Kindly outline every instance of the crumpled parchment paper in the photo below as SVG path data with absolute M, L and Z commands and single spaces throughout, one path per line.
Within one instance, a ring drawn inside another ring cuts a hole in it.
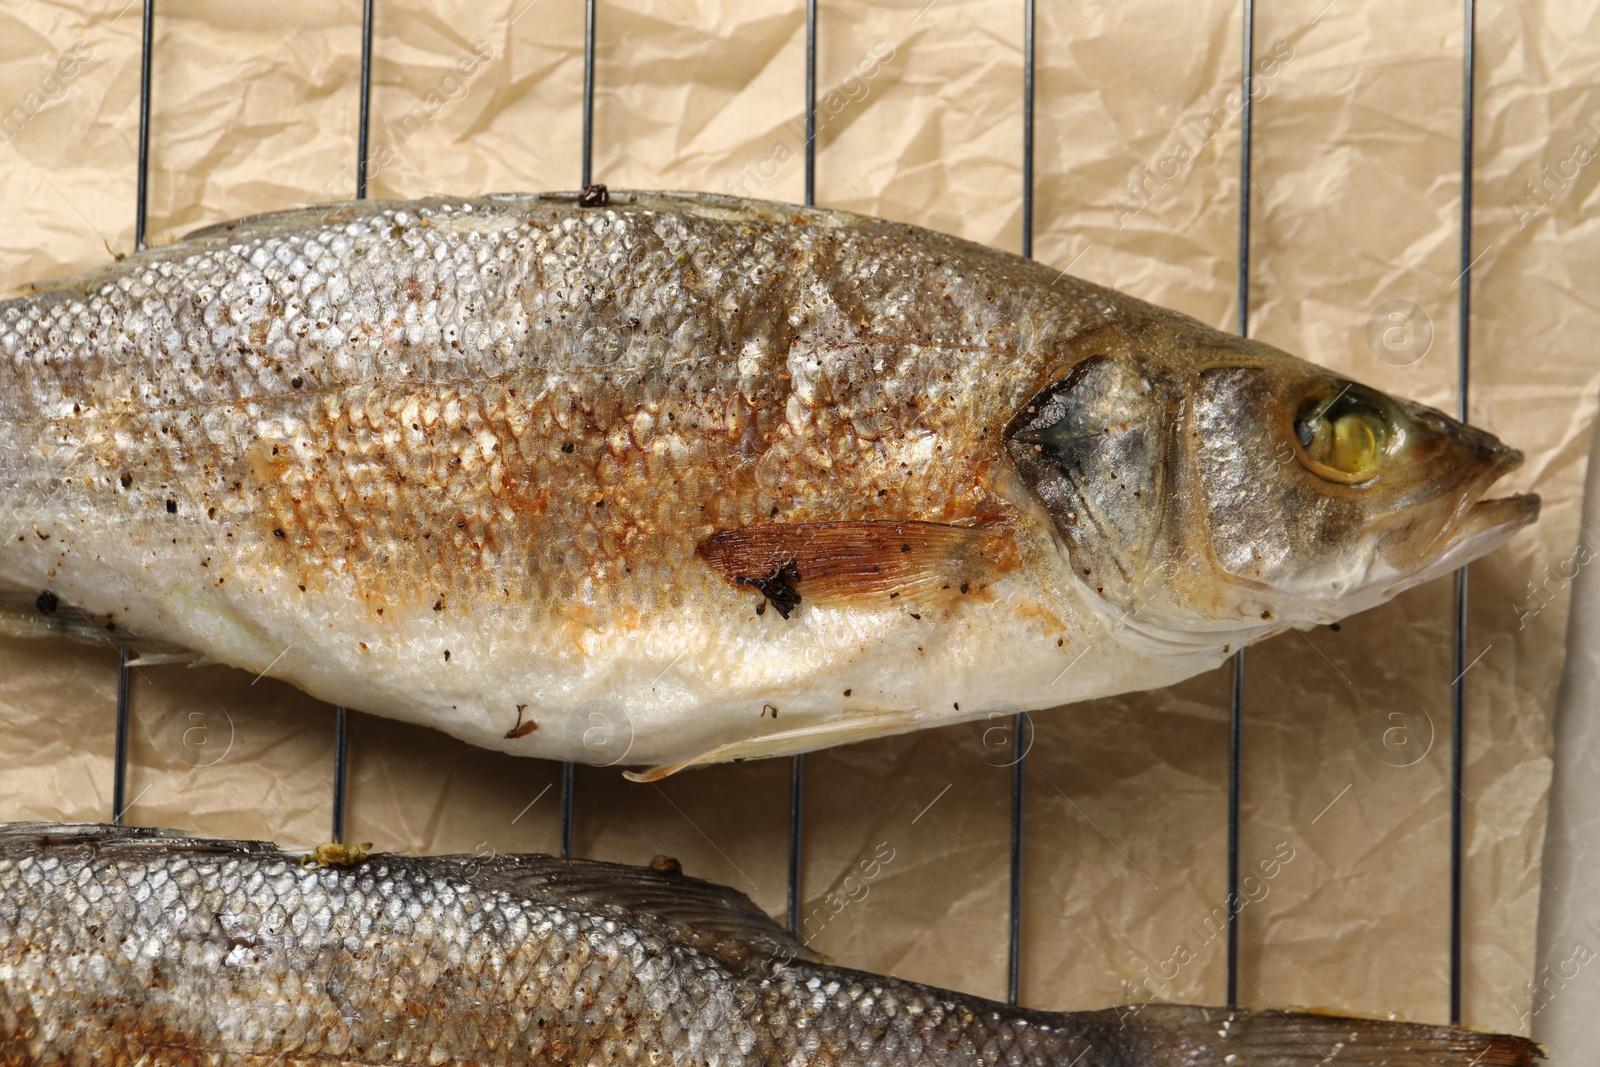
M 1527 1029 L 1553 711 L 1597 375 L 1596 147 L 1600 147 L 1600 39 L 1583 4 L 1480 5 L 1470 416 L 1528 453 L 1511 485 L 1543 494 L 1543 521 L 1472 570 L 1468 651 L 1465 1021 L 1506 1030 Z M 1443 1021 L 1447 1012 L 1451 590 L 1446 579 L 1331 629 L 1284 635 L 1247 653 L 1241 1000 Z M 1452 4 L 1257 3 L 1250 331 L 1383 389 L 1456 408 L 1462 20 Z M 1052 1008 L 1223 999 L 1228 670 L 1169 689 L 1034 715 L 1027 735 L 1022 1002 Z M 1039 6 L 1035 252 L 1042 260 L 1227 328 L 1235 327 L 1241 17 L 1235 2 L 1087 1 Z M 1011 719 L 1002 707 L 991 720 L 807 757 L 802 935 L 839 962 L 999 997 L 1005 993 Z M 820 7 L 817 202 L 923 224 L 1017 251 L 1021 246 L 1022 4 L 1016 0 L 877 0 Z M 260 6 L 166 0 L 158 6 L 149 214 L 153 242 L 226 218 L 349 196 L 353 190 L 361 5 L 283 0 Z M 575 188 L 580 176 L 583 13 L 579 0 L 385 0 L 378 4 L 373 81 L 373 196 Z M 621 0 L 600 4 L 593 175 L 615 187 L 692 188 L 798 201 L 803 191 L 804 20 L 801 1 Z M 132 250 L 137 133 L 139 6 L 17 0 L 0 13 L 0 279 L 10 290 Z M 284 685 L 229 669 L 163 666 L 134 672 L 129 822 L 310 845 L 329 834 L 331 710 Z M 415 852 L 556 849 L 559 767 L 475 750 L 431 731 L 354 715 L 348 838 Z M 655 785 L 630 785 L 612 768 L 577 772 L 576 852 L 637 863 L 671 853 L 692 873 L 738 886 L 780 917 L 785 903 L 789 761 L 698 770 Z M 108 818 L 112 775 L 115 650 L 0 642 L 0 818 Z

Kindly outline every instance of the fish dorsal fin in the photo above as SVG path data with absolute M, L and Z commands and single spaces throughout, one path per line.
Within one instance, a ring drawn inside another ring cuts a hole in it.
M 717 957 L 730 966 L 741 969 L 754 960 L 773 956 L 819 962 L 820 956 L 787 933 L 744 894 L 732 888 L 687 876 L 677 871 L 540 855 L 516 855 L 463 859 L 469 880 L 488 888 L 501 888 L 548 904 L 602 915 Z
M 786 932 L 742 892 L 682 874 L 673 860 L 663 864 L 665 869 L 529 854 L 525 855 L 413 857 L 373 855 L 366 862 L 385 860 L 438 876 L 454 864 L 462 879 L 481 890 L 499 890 L 543 904 L 598 915 L 714 956 L 735 969 L 772 957 L 821 963 L 823 958 Z M 81 823 L 26 822 L 0 825 L 0 856 L 35 854 L 45 849 L 82 848 L 92 852 L 144 850 L 280 856 L 296 860 L 271 843 L 195 838 L 174 830 Z
M 779 201 L 757 200 L 709 192 L 608 189 L 608 205 L 614 207 L 630 207 L 674 213 L 685 213 L 716 220 L 752 223 L 804 224 L 828 228 L 845 226 L 884 225 L 881 220 L 851 212 L 826 208 L 808 207 Z M 577 201 L 576 193 L 537 194 L 536 199 L 544 201 Z
M 0 825 L 0 856 L 8 854 L 34 854 L 42 850 L 80 847 L 93 852 L 114 852 L 138 850 L 272 855 L 278 852 L 277 846 L 269 842 L 241 841 L 192 837 L 180 831 L 164 828 L 119 826 L 95 823 L 18 822 Z
M 962 526 L 920 521 L 843 520 L 752 525 L 716 533 L 697 544 L 696 554 L 736 586 L 765 597 L 786 619 L 800 602 L 841 603 L 884 602 L 906 597 L 926 602 L 977 593 L 1015 563 L 1015 548 L 1008 531 L 999 528 Z

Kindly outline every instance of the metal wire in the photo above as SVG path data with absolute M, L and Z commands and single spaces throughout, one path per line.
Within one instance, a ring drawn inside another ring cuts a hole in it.
M 800 752 L 789 767 L 789 906 L 786 925 L 790 934 L 800 934 L 800 861 L 805 825 L 805 754 Z M 819 0 L 805 0 L 805 206 L 816 206 L 816 4 Z
M 1025 713 L 1018 713 L 1014 720 L 1014 759 L 1012 765 L 1007 987 L 1007 1002 L 1015 1006 L 1019 1000 L 1021 942 L 1023 827 L 1025 773 L 1028 721 Z M 1022 219 L 1021 248 L 1023 256 L 1031 258 L 1033 251 L 1035 48 L 1035 0 L 1024 0 L 1023 128 L 1022 149 Z
M 805 171 L 804 202 L 805 206 L 815 206 L 815 126 L 817 27 L 817 0 L 807 0 L 806 7 L 805 104 Z
M 355 199 L 366 199 L 368 181 L 371 84 L 372 43 L 374 15 L 374 0 L 364 0 L 360 70 L 356 183 Z
M 144 249 L 146 242 L 148 191 L 151 80 L 153 41 L 154 0 L 144 0 L 142 15 L 139 120 L 137 160 L 135 231 L 135 251 Z M 126 648 L 119 646 L 112 812 L 113 824 L 122 825 L 125 817 L 129 743 L 131 682 Z
M 330 840 L 341 843 L 344 839 L 345 815 L 347 804 L 348 756 L 348 711 L 341 705 L 335 708 L 333 788 Z
M 803 830 L 804 768 L 804 754 L 792 756 L 790 793 L 789 845 L 786 909 L 786 929 L 792 935 L 798 935 L 800 900 Z
M 1019 999 L 1021 945 L 1023 822 L 1024 804 L 1025 765 L 1029 730 L 1027 713 L 1017 713 L 1014 724 L 1014 760 L 1012 764 L 1012 792 L 1011 801 L 1007 989 L 1007 1004 L 1016 1005 Z
M 1468 570 L 1464 565 L 1455 574 L 1452 703 L 1452 763 L 1449 1014 L 1451 1024 L 1461 1022 L 1463 949 L 1464 843 L 1465 693 Z M 1468 392 L 1470 376 L 1470 303 L 1472 250 L 1475 41 L 1475 0 L 1464 0 L 1462 184 L 1458 341 L 1458 419 L 1468 422 Z
M 1238 1008 L 1239 948 L 1239 874 L 1241 858 L 1241 821 L 1243 689 L 1244 654 L 1242 648 L 1233 658 L 1229 743 L 1228 814 L 1227 860 L 1228 870 L 1227 962 L 1226 973 L 1226 1005 L 1231 1008 Z
M 592 184 L 595 52 L 597 17 L 597 0 L 585 0 L 585 28 L 580 177 L 580 187 L 586 189 Z M 572 856 L 576 775 L 576 767 L 572 761 L 564 761 L 561 767 L 560 854 L 564 859 Z
M 128 762 L 129 690 L 130 678 L 127 649 L 119 646 L 119 668 L 117 702 L 117 716 L 115 742 L 115 757 L 112 808 L 114 825 L 124 825 Z
M 1226 1004 L 1231 1008 L 1238 1007 L 1239 957 L 1239 881 L 1241 857 L 1241 830 L 1244 652 L 1242 648 L 1234 655 L 1230 705 L 1228 796 L 1228 838 L 1227 845 L 1228 887 Z M 1242 85 L 1238 265 L 1238 331 L 1241 336 L 1248 336 L 1250 255 L 1253 61 L 1254 0 L 1243 0 Z
M 593 115 L 596 25 L 596 0 L 586 0 L 585 11 L 585 54 L 583 96 L 582 139 L 582 183 L 586 188 L 592 181 Z
M 367 197 L 368 183 L 371 89 L 372 44 L 374 17 L 374 0 L 364 0 L 360 69 L 355 199 L 362 200 Z M 348 709 L 338 704 L 335 708 L 331 827 L 331 841 L 342 842 L 344 838 L 348 783 L 349 754 L 348 749 Z
M 154 0 L 145 0 L 142 13 L 139 123 L 138 146 L 138 166 L 136 196 L 135 244 L 136 251 L 145 248 L 147 220 L 151 82 L 153 42 Z
M 562 779 L 560 825 L 560 855 L 564 858 L 570 858 L 572 854 L 572 840 L 574 820 L 575 782 L 575 764 L 569 760 L 562 763 Z

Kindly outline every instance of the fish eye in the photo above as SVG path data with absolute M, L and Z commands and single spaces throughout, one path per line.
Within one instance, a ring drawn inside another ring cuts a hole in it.
M 1305 465 L 1320 477 L 1343 484 L 1354 484 L 1370 479 L 1380 468 L 1390 437 L 1389 421 L 1380 409 L 1348 384 L 1336 394 L 1313 396 L 1303 403 L 1294 423 L 1295 433 Z

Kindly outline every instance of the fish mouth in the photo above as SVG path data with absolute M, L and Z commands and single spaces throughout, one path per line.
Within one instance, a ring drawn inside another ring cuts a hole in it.
M 1504 476 L 1520 467 L 1526 458 L 1522 452 L 1496 443 L 1467 479 L 1457 508 L 1436 539 L 1434 549 L 1437 554 L 1426 570 L 1431 576 L 1446 573 L 1493 551 L 1539 517 L 1541 501 L 1535 493 L 1521 493 L 1485 500 L 1482 495 Z
M 1480 500 L 1470 505 L 1454 530 L 1444 554 L 1456 561 L 1456 565 L 1468 562 L 1497 548 L 1518 531 L 1536 520 L 1540 512 L 1541 500 L 1536 494 L 1524 493 L 1491 500 Z

